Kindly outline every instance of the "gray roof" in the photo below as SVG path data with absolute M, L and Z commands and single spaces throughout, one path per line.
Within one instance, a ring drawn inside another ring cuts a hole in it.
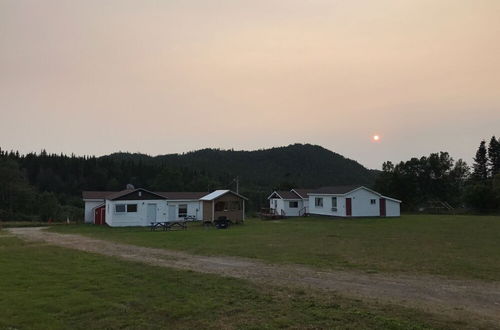
M 300 195 L 298 196 L 304 199 L 307 199 L 308 197 L 308 193 L 315 191 L 315 189 L 305 188 L 294 188 L 293 191 L 295 191 L 297 195 Z
M 344 185 L 342 186 L 337 186 L 323 187 L 309 191 L 311 192 L 308 193 L 313 194 L 335 194 L 342 195 L 362 187 L 362 185 Z
M 275 191 L 273 194 L 275 193 L 283 199 L 301 199 L 301 197 L 295 193 L 291 191 Z
M 208 194 L 204 194 L 206 195 L 199 199 L 203 201 L 211 201 L 216 199 L 228 193 L 230 193 L 239 197 L 243 199 L 247 200 L 249 199 L 237 193 L 230 190 L 216 190 L 212 192 Z
M 82 196 L 84 200 L 103 200 L 107 199 L 111 200 L 123 196 L 136 190 L 123 190 L 121 191 L 83 191 Z M 176 200 L 198 200 L 202 197 L 207 195 L 207 192 L 151 192 L 157 195 L 164 197 L 165 199 Z M 139 188 L 138 190 L 144 190 Z

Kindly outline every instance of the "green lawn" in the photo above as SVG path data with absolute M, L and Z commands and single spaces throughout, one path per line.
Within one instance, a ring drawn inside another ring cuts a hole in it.
M 284 328 L 403 329 L 474 327 L 470 324 L 455 322 L 420 312 L 395 306 L 366 303 L 333 295 L 257 285 L 241 280 L 151 266 L 35 243 L 28 243 L 0 232 L 0 329 L 113 329 L 117 328 L 152 329 L 156 328 L 219 329 L 265 329 Z
M 500 216 L 405 215 L 400 218 L 372 219 L 353 219 L 305 218 L 270 221 L 250 220 L 244 225 L 234 226 L 227 230 L 205 230 L 200 224 L 193 224 L 187 231 L 167 232 L 151 232 L 146 228 L 112 228 L 90 225 L 68 226 L 56 226 L 52 230 L 64 233 L 78 233 L 98 238 L 144 246 L 188 251 L 196 254 L 241 256 L 261 259 L 275 263 L 292 263 L 303 264 L 324 268 L 355 269 L 372 272 L 400 272 L 443 275 L 454 278 L 473 278 L 500 281 Z

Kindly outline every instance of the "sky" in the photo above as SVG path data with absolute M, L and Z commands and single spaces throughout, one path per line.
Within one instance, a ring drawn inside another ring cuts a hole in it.
M 500 135 L 500 1 L 496 0 L 225 0 L 87 0 L 83 1 L 25 0 L 0 0 L 0 147 L 25 153 L 45 149 L 49 152 L 102 155 L 118 151 L 140 152 L 153 155 L 191 151 L 205 147 L 251 150 L 298 143 L 317 144 L 355 160 L 370 168 L 379 168 L 386 159 L 395 162 L 443 150 L 470 163 L 481 140 Z M 376 134 L 381 138 L 376 142 L 371 138 Z

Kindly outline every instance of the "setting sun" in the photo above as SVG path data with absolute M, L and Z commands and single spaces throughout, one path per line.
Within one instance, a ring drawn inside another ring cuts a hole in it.
M 376 142 L 380 141 L 380 136 L 378 135 L 374 135 L 372 138 L 372 140 Z

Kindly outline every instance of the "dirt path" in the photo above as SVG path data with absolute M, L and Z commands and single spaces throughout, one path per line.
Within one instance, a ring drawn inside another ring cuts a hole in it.
M 42 241 L 52 245 L 95 253 L 153 265 L 240 278 L 256 282 L 282 286 L 303 287 L 335 292 L 346 296 L 367 299 L 419 308 L 429 312 L 448 315 L 455 319 L 465 319 L 500 326 L 500 284 L 483 282 L 474 280 L 449 280 L 432 276 L 420 276 L 373 274 L 345 271 L 320 271 L 296 265 L 273 265 L 251 259 L 235 257 L 218 257 L 193 255 L 181 252 L 122 244 L 75 235 L 53 233 L 39 228 L 9 228 L 10 232 L 27 240 Z

